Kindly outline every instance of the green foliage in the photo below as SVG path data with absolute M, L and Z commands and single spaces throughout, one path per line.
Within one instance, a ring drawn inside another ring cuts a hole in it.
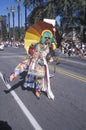
M 42 21 L 45 18 L 54 19 L 58 16 L 60 16 L 61 20 L 60 21 L 61 25 L 60 28 L 59 28 L 62 33 L 68 29 L 66 28 L 78 28 L 78 30 L 81 26 L 85 27 L 86 23 L 86 0 L 77 0 L 79 1 L 75 0 L 46 0 L 44 3 L 44 0 L 24 0 L 24 1 L 28 7 L 29 8 L 26 8 L 32 12 L 29 14 L 28 17 L 28 21 L 29 25 L 30 25 L 38 21 Z M 32 5 L 33 9 L 32 11 L 30 9 L 30 8 Z
M 6 36 L 7 34 L 6 27 L 2 22 L 2 38 L 5 42 L 6 40 L 7 37 Z
M 75 23 L 76 21 L 75 19 L 77 18 L 80 22 L 80 24 L 83 24 L 85 21 L 86 5 L 86 4 L 85 0 L 81 1 L 83 0 L 78 0 L 78 2 L 75 0 L 46 0 L 46 2 L 43 1 L 45 0 L 24 0 L 24 5 L 27 5 L 29 10 L 30 8 L 30 6 L 33 5 L 33 10 L 29 16 L 28 17 L 28 21 L 30 24 L 38 20 L 39 21 L 43 19 L 45 17 L 54 19 L 52 18 L 56 18 L 56 16 L 61 16 L 61 18 L 68 17 L 70 22 L 74 21 Z M 78 10 L 78 15 L 77 13 Z

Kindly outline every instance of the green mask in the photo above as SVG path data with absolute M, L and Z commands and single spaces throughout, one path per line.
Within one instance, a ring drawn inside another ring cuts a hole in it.
M 51 33 L 47 31 L 45 32 L 44 32 L 40 40 L 41 45 L 42 44 L 45 44 L 45 40 L 47 39 L 44 38 L 48 37 L 50 40 L 50 45 L 54 40 L 54 39 Z

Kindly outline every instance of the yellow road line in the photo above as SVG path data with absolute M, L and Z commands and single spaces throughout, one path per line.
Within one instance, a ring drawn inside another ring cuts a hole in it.
M 74 78 L 83 82 L 86 82 L 86 78 L 76 75 L 71 73 L 58 68 L 55 68 L 55 71 L 61 74 Z M 54 69 L 54 67 L 49 65 L 49 69 L 53 71 Z
M 54 69 L 54 66 L 49 65 L 49 69 L 53 71 L 54 71 L 55 68 L 55 71 L 61 74 L 74 78 L 83 82 L 86 82 L 86 78 L 73 74 L 69 72 L 63 70 L 55 67 Z M 24 58 L 26 57 L 21 57 Z

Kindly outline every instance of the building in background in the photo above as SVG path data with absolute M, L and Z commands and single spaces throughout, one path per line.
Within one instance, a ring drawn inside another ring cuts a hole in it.
M 4 16 L 0 15 L 0 41 L 5 40 L 4 38 L 8 37 L 7 36 L 7 31 L 6 27 L 7 23 L 7 16 L 5 14 Z

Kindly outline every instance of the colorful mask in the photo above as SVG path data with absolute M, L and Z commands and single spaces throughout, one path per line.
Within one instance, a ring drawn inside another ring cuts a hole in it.
M 53 41 L 54 43 L 54 40 L 52 32 L 50 30 L 46 30 L 42 32 L 42 35 L 40 41 L 41 44 L 46 44 L 46 41 L 49 41 L 50 45 Z

